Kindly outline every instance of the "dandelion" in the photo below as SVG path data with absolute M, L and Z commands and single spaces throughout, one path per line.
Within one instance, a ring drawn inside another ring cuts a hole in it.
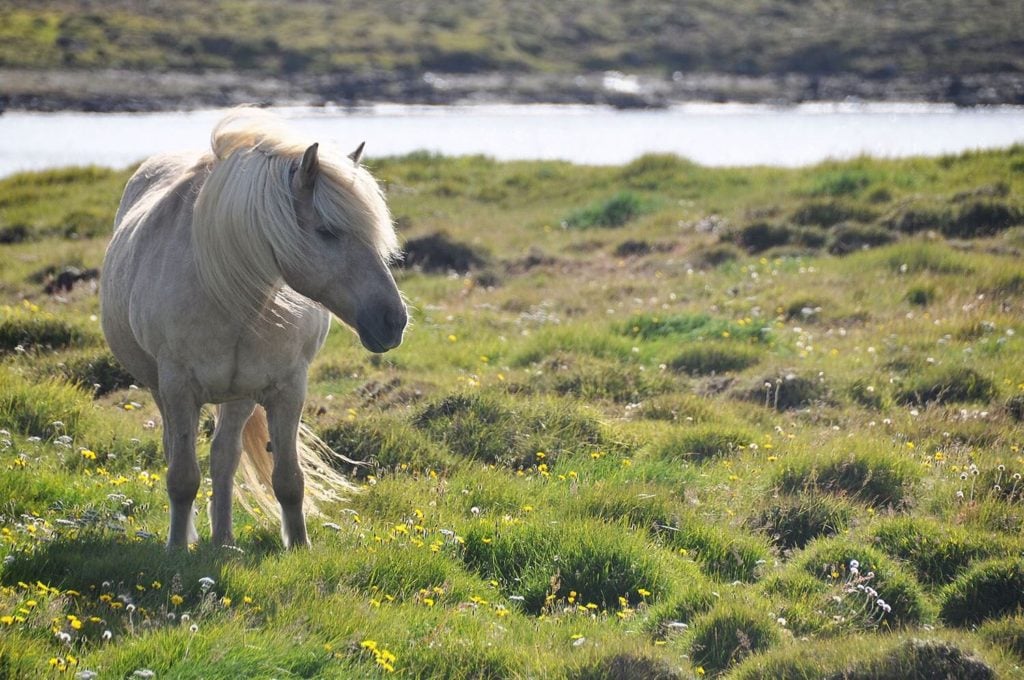
M 178 606 L 183 603 L 184 599 L 181 595 L 175 594 L 170 597 L 170 601 L 173 606 Z
M 207 576 L 199 579 L 200 586 L 204 593 L 208 592 L 215 584 L 215 580 L 212 578 Z
M 109 641 L 112 639 L 113 635 L 112 631 L 108 629 L 102 633 L 101 637 L 104 642 Z

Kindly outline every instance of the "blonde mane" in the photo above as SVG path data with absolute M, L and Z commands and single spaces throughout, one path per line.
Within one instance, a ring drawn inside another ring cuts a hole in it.
M 228 114 L 213 129 L 211 168 L 196 201 L 193 214 L 192 241 L 201 285 L 222 308 L 239 319 L 266 311 L 272 301 L 286 310 L 297 308 L 305 299 L 283 284 L 281 266 L 300 267 L 311 245 L 297 221 L 292 188 L 294 173 L 311 141 L 294 135 L 277 117 L 254 109 L 239 109 Z M 398 252 L 398 243 L 381 189 L 369 172 L 343 155 L 321 146 L 318 172 L 312 195 L 312 207 L 325 225 L 342 233 L 353 235 L 375 250 L 384 261 L 391 261 Z

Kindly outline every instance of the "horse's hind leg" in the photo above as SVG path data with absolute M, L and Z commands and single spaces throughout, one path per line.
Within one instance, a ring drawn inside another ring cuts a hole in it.
M 159 381 L 159 397 L 157 401 L 163 418 L 164 434 L 163 439 L 168 469 L 166 481 L 170 504 L 170 525 L 167 548 L 185 547 L 199 539 L 194 524 L 194 503 L 200 482 L 200 473 L 195 451 L 200 405 L 188 387 L 185 372 L 178 370 L 165 370 L 161 367 Z
M 242 431 L 255 406 L 254 401 L 237 401 L 223 404 L 219 410 L 216 427 L 211 444 L 210 466 L 213 483 L 213 496 L 211 500 L 212 541 L 216 545 L 234 545 L 232 526 L 232 497 L 234 477 L 238 467 L 242 449 Z
M 304 376 L 296 384 L 280 389 L 264 403 L 267 411 L 271 445 L 274 461 L 272 484 L 275 495 L 281 509 L 282 537 L 286 547 L 292 548 L 309 545 L 303 513 L 304 483 L 303 474 L 298 461 L 297 434 L 306 387 Z

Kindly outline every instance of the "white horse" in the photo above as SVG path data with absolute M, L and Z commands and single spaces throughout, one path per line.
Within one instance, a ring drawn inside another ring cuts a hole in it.
M 408 312 L 387 265 L 399 251 L 389 212 L 376 180 L 359 163 L 362 145 L 351 156 L 333 155 L 297 138 L 272 117 L 246 108 L 231 113 L 213 129 L 211 154 L 153 156 L 138 169 L 125 188 L 101 277 L 102 327 L 113 353 L 134 377 L 151 390 L 162 415 L 170 508 L 169 549 L 197 541 L 192 510 L 201 479 L 195 451 L 201 405 L 219 404 L 210 458 L 213 493 L 211 504 L 212 541 L 232 545 L 232 483 L 244 449 L 243 474 L 258 495 L 261 483 L 271 487 L 280 509 L 283 541 L 289 547 L 308 545 L 303 509 L 305 468 L 317 493 L 345 481 L 299 439 L 300 417 L 306 394 L 308 366 L 326 339 L 332 313 L 356 330 L 363 345 L 372 352 L 384 352 L 401 344 Z

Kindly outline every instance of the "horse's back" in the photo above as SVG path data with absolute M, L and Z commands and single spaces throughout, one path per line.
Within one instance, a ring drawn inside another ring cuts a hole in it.
M 197 153 L 179 153 L 154 155 L 142 163 L 127 183 L 115 219 L 115 231 L 124 225 L 126 215 L 144 209 L 150 209 L 161 201 L 174 198 L 173 193 L 183 198 L 179 184 L 194 182 L 197 174 L 204 164 L 202 155 Z
M 138 341 L 138 312 L 151 304 L 148 299 L 160 286 L 153 286 L 153 277 L 167 257 L 181 256 L 187 248 L 191 209 L 205 170 L 202 154 L 164 154 L 152 157 L 142 164 L 126 185 L 115 220 L 113 236 L 107 250 L 101 275 L 101 318 L 105 334 L 116 356 L 140 382 L 154 388 L 156 379 L 156 368 L 152 354 L 141 347 Z

